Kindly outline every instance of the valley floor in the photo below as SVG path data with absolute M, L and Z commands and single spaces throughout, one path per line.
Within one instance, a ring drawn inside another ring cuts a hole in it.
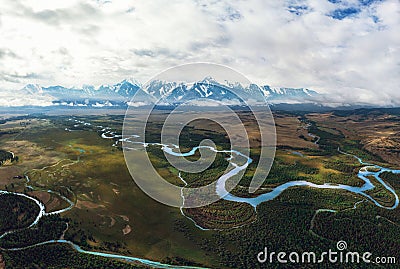
M 11 223 L 0 223 L 0 229 L 4 232 L 18 230 L 0 238 L 1 253 L 7 266 L 22 268 L 27 265 L 62 268 L 75 264 L 82 268 L 104 268 L 112 264 L 112 268 L 154 267 L 171 264 L 187 267 L 238 268 L 255 268 L 259 265 L 255 255 L 266 247 L 276 250 L 305 250 L 318 252 L 322 249 L 334 248 L 337 241 L 346 240 L 349 249 L 356 251 L 372 251 L 374 255 L 399 256 L 400 245 L 395 236 L 400 233 L 400 212 L 396 204 L 400 190 L 399 176 L 388 171 L 384 173 L 377 167 L 370 167 L 366 177 L 375 187 L 364 191 L 367 196 L 342 189 L 319 189 L 302 186 L 288 188 L 273 199 L 259 204 L 255 209 L 250 203 L 221 200 L 208 206 L 196 209 L 181 209 L 164 206 L 148 197 L 137 187 L 130 177 L 118 139 L 121 132 L 123 116 L 115 115 L 42 116 L 12 118 L 1 126 L 0 146 L 3 151 L 15 154 L 19 160 L 6 163 L 0 168 L 0 182 L 8 193 L 22 193 L 42 203 L 48 215 L 29 228 L 35 216 L 35 206 L 20 197 L 8 196 L 16 201 L 7 203 L 2 193 L 0 202 L 7 206 L 19 204 L 10 210 L 1 213 L 14 212 L 12 216 L 3 216 Z M 359 156 L 363 161 L 387 168 L 399 168 L 398 157 L 395 151 L 400 145 L 395 138 L 398 126 L 395 115 L 375 115 L 297 114 L 280 112 L 275 114 L 278 137 L 278 148 L 274 164 L 266 181 L 256 194 L 248 195 L 247 189 L 257 163 L 251 163 L 239 184 L 231 193 L 235 196 L 250 199 L 291 181 L 306 181 L 315 184 L 340 184 L 361 188 L 365 182 L 358 175 L 363 166 L 352 154 Z M 179 186 L 184 186 L 180 175 L 190 187 L 216 180 L 224 173 L 226 154 L 218 153 L 219 163 L 198 176 L 182 173 L 167 166 L 160 147 L 153 147 L 148 153 L 158 172 Z M 212 125 L 205 131 L 206 124 L 199 121 L 191 124 L 185 132 L 189 133 L 193 144 L 210 135 L 224 148 L 228 142 L 223 131 Z M 32 244 L 61 239 L 70 242 L 87 251 L 114 254 L 143 259 L 128 262 L 81 253 L 61 242 L 22 249 Z M 251 132 L 251 158 L 257 160 L 259 146 L 256 132 Z M 243 114 L 249 129 L 253 128 L 252 119 Z M 157 134 L 157 123 L 163 117 L 155 118 L 153 133 Z M 379 173 L 384 184 L 375 178 L 372 173 Z M 10 252 L 9 248 L 23 248 Z M 151 260 L 161 263 L 152 265 Z M 379 137 L 387 142 L 381 144 Z

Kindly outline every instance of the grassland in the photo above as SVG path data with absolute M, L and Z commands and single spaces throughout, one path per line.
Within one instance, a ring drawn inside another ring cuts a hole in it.
M 69 196 L 77 205 L 72 209 L 62 215 L 69 220 L 70 226 L 64 237 L 89 249 L 108 251 L 157 260 L 169 259 L 176 260 L 180 257 L 200 263 L 207 263 L 206 254 L 199 249 L 197 243 L 188 239 L 181 233 L 177 232 L 176 221 L 180 219 L 188 223 L 192 223 L 180 214 L 180 211 L 160 204 L 148 197 L 134 184 L 126 167 L 122 152 L 118 148 L 112 147 L 113 141 L 102 139 L 97 132 L 90 129 L 71 131 L 65 131 L 68 118 L 45 119 L 48 123 L 46 128 L 36 128 L 33 124 L 19 136 L 17 141 L 9 141 L 9 137 L 3 136 L 6 145 L 11 148 L 16 144 L 16 149 L 22 157 L 16 168 L 17 174 L 27 174 L 35 191 L 26 193 L 44 199 L 46 206 L 63 202 L 51 202 L 57 197 L 44 197 L 43 190 L 50 189 L 68 195 L 68 189 L 74 194 Z M 8 186 L 12 183 L 14 187 L 9 189 L 15 191 L 24 191 L 25 179 L 17 180 L 12 179 L 12 175 L 7 170 Z M 95 122 L 99 125 L 111 121 L 106 118 Z M 30 153 L 26 158 L 22 148 L 17 146 L 24 143 L 24 151 Z M 127 234 L 125 229 L 128 224 L 132 230 Z M 115 119 L 115 125 L 121 128 L 120 123 Z M 52 210 L 62 207 L 61 203 Z M 37 163 L 31 160 L 37 156 Z
M 397 109 L 373 109 L 367 110 L 359 109 L 361 110 L 343 112 L 339 111 L 331 113 L 319 114 L 312 114 L 307 117 L 316 122 L 319 126 L 337 130 L 344 134 L 347 138 L 358 142 L 358 148 L 364 152 L 368 152 L 373 155 L 374 155 L 375 159 L 380 158 L 380 161 L 398 166 L 400 165 L 399 150 L 400 142 L 399 138 L 400 128 L 399 119 L 400 115 Z
M 20 157 L 18 162 L 0 168 L 0 184 L 11 191 L 24 192 L 42 200 L 49 212 L 58 210 L 67 206 L 61 195 L 68 197 L 76 206 L 61 215 L 63 223 L 68 222 L 69 226 L 64 237 L 87 249 L 121 254 L 178 264 L 193 264 L 216 268 L 257 268 L 259 264 L 254 256 L 265 247 L 276 250 L 309 251 L 334 248 L 337 240 L 346 240 L 351 250 L 370 251 L 371 245 L 375 254 L 399 256 L 400 213 L 399 209 L 387 210 L 378 208 L 362 196 L 341 190 L 318 190 L 304 187 L 288 189 L 275 199 L 259 206 L 256 211 L 249 205 L 225 201 L 220 201 L 203 208 L 181 210 L 163 205 L 151 199 L 138 188 L 132 180 L 120 148 L 112 146 L 114 141 L 101 138 L 95 126 L 108 126 L 117 132 L 121 132 L 123 116 L 81 116 L 72 118 L 91 122 L 90 126 L 75 126 L 70 117 L 56 116 L 41 116 L 30 120 L 28 125 L 20 124 L 27 119 L 17 119 L 1 126 L 0 142 L 4 151 L 11 151 Z M 364 183 L 356 176 L 361 165 L 352 157 L 337 152 L 338 146 L 369 160 L 385 165 L 385 157 L 367 149 L 363 139 L 358 139 L 350 124 L 342 124 L 340 116 L 324 115 L 299 115 L 280 113 L 275 116 L 278 135 L 278 151 L 270 174 L 257 194 L 270 191 L 274 187 L 292 180 L 305 180 L 319 184 L 329 183 L 359 186 Z M 92 268 L 130 268 L 134 266 L 78 254 L 67 246 L 59 244 L 43 246 L 20 252 L 1 252 L 6 262 L 15 268 L 28 264 L 35 264 L 40 267 L 56 267 L 57 263 L 70 267 L 75 265 L 85 269 L 86 264 Z M 198 121 L 190 124 L 182 136 L 182 151 L 186 150 L 205 138 L 215 138 L 220 149 L 228 147 L 229 141 L 224 131 L 217 126 L 203 121 Z M 247 197 L 254 195 L 247 192 L 248 187 L 256 166 L 260 146 L 256 130 L 250 115 L 244 112 L 242 116 L 251 135 L 251 156 L 255 161 L 247 170 L 239 185 L 232 192 L 237 195 Z M 216 162 L 206 171 L 197 175 L 181 173 L 189 186 L 200 186 L 213 181 L 224 173 L 227 163 L 225 154 L 217 154 Z M 148 147 L 150 157 L 158 173 L 176 185 L 183 186 L 177 170 L 168 166 L 159 147 Z M 393 205 L 393 195 L 378 187 L 369 193 L 387 206 Z M 159 139 L 159 130 L 164 114 L 156 117 L 149 131 L 149 139 Z M 398 191 L 398 175 L 385 174 L 384 178 Z M 310 123 L 313 132 L 322 138 L 318 146 L 305 128 Z M 26 188 L 26 178 L 13 178 L 18 175 L 28 175 L 32 188 Z M 318 209 L 329 209 L 336 211 L 318 213 Z M 66 227 L 61 225 L 60 229 L 54 228 L 55 235 Z M 49 259 L 55 254 L 60 255 L 57 260 Z M 202 230 L 195 226 L 194 222 L 198 225 L 209 230 Z M 57 219 L 51 227 L 59 227 Z M 196 160 L 197 155 L 188 159 Z M 48 188 L 55 193 L 47 193 Z M 326 268 L 330 265 L 320 265 Z

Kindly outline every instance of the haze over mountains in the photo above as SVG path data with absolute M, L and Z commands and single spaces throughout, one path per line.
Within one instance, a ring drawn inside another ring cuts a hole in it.
M 235 92 L 243 93 L 242 98 L 249 100 L 258 99 L 262 98 L 261 103 L 265 101 L 272 103 L 309 103 L 316 102 L 321 95 L 315 91 L 303 88 L 285 88 L 265 86 L 258 86 L 254 84 L 244 85 L 233 82 L 218 82 L 209 76 L 200 81 L 192 83 L 163 81 L 155 80 L 148 84 L 143 86 L 137 81 L 132 79 L 127 79 L 113 85 L 103 85 L 96 87 L 89 85 L 78 87 L 69 88 L 57 85 L 58 86 L 43 87 L 36 84 L 29 84 L 20 90 L 14 92 L 15 96 L 9 96 L 0 102 L 0 106 L 55 106 L 78 107 L 126 107 L 127 105 L 138 106 L 148 105 L 156 102 L 160 105 L 178 105 L 195 99 L 220 101 L 228 105 L 244 105 L 243 100 L 242 101 L 236 96 Z M 134 102 L 131 101 L 135 95 Z

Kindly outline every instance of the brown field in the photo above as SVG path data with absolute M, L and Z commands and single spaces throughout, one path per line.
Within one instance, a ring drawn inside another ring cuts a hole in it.
M 340 117 L 336 116 L 331 113 L 326 113 L 324 114 L 309 114 L 307 117 L 316 122 L 320 126 L 329 126 L 330 129 L 335 128 L 343 133 L 347 138 L 360 141 L 364 149 L 373 153 L 379 156 L 387 162 L 396 166 L 400 166 L 400 117 L 388 114 L 380 115 L 370 115 L 366 116 L 354 115 L 346 117 Z
M 272 132 L 276 128 L 277 147 L 306 148 L 317 148 L 318 146 L 313 143 L 311 137 L 308 137 L 308 132 L 304 127 L 298 116 L 287 114 L 276 113 L 278 114 L 274 114 L 275 128 L 272 127 L 268 130 Z M 259 129 L 254 118 L 248 112 L 240 112 L 239 116 L 243 123 L 246 129 L 250 145 L 252 148 L 261 146 L 259 140 L 260 140 Z M 218 124 L 207 120 L 198 120 L 188 124 L 196 129 L 203 130 L 210 130 L 216 132 L 222 133 L 224 132 Z M 203 112 L 198 114 L 205 118 L 216 118 L 222 122 L 226 122 L 231 123 L 233 119 L 223 114 L 216 116 L 216 114 L 208 114 Z M 238 141 L 240 146 L 245 146 L 244 142 L 248 140 L 242 137 L 235 137 L 236 141 Z M 243 127 L 239 123 L 236 127 L 235 124 L 232 129 L 233 134 Z M 153 118 L 155 122 L 163 120 L 163 116 L 160 115 Z M 264 121 L 268 118 L 268 114 L 262 115 L 259 120 Z M 304 135 L 304 139 L 300 137 Z M 242 144 L 239 143 L 243 140 Z
M 317 145 L 312 142 L 312 138 L 308 136 L 308 131 L 304 127 L 304 125 L 300 122 L 299 117 L 287 114 L 275 114 L 274 117 L 276 125 L 277 135 L 277 146 L 286 146 L 294 148 L 309 148 L 314 149 L 318 147 Z M 305 139 L 299 137 L 303 135 Z

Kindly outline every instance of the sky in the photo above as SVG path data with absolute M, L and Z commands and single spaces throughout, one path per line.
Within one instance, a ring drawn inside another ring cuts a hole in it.
M 66 0 L 15 0 L 0 2 L 0 99 L 17 98 L 20 89 L 29 82 L 45 86 L 56 85 L 70 86 L 112 84 L 127 78 L 134 78 L 144 83 L 159 72 L 176 65 L 194 62 L 209 62 L 221 64 L 234 68 L 259 85 L 311 88 L 330 97 L 327 102 L 338 103 L 354 103 L 396 106 L 400 104 L 400 6 L 400 0 L 196 0 L 133 0 L 90 0 L 86 1 Z

